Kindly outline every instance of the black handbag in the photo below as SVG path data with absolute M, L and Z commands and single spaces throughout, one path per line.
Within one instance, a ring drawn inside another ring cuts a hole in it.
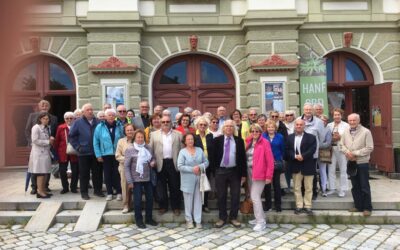
M 347 164 L 347 174 L 350 176 L 356 176 L 357 174 L 357 162 L 355 161 L 348 161 Z

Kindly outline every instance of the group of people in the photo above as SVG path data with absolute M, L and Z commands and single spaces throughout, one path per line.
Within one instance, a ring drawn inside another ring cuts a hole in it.
M 290 191 L 292 178 L 295 200 L 295 214 L 305 213 L 312 216 L 312 201 L 318 197 L 318 171 L 320 178 L 320 189 L 323 197 L 337 193 L 339 197 L 344 197 L 348 189 L 347 178 L 347 161 L 357 162 L 357 173 L 351 175 L 352 191 L 355 206 L 351 211 L 361 211 L 366 216 L 370 215 L 372 210 L 370 189 L 368 181 L 368 161 L 374 145 L 370 131 L 361 125 L 359 114 L 349 114 L 347 123 L 342 120 L 344 112 L 340 109 L 333 109 L 333 121 L 329 123 L 321 105 L 304 104 L 302 115 L 297 118 L 294 111 L 289 110 L 281 114 L 275 110 L 266 114 L 257 114 L 257 110 L 252 108 L 244 115 L 236 108 L 228 117 L 226 107 L 218 107 L 215 115 L 188 107 L 176 115 L 174 124 L 169 110 L 157 105 L 150 116 L 149 103 L 145 101 L 140 102 L 138 116 L 121 104 L 114 109 L 107 103 L 95 118 L 92 105 L 87 103 L 77 112 L 66 112 L 64 116 L 65 122 L 57 127 L 57 121 L 49 114 L 50 104 L 44 100 L 39 103 L 39 111 L 29 116 L 26 133 L 32 146 L 28 170 L 33 174 L 37 189 L 31 191 L 39 198 L 47 198 L 51 196 L 48 188 L 49 170 L 51 163 L 51 147 L 58 155 L 59 167 L 62 186 L 61 194 L 69 192 L 77 193 L 78 178 L 81 197 L 85 200 L 89 199 L 89 181 L 92 180 L 94 195 L 104 197 L 109 201 L 115 199 L 123 202 L 123 213 L 128 213 L 134 205 L 136 225 L 140 228 L 158 224 L 152 219 L 153 198 L 159 205 L 159 214 L 165 214 L 170 207 L 175 215 L 179 215 L 183 196 L 187 228 L 201 228 L 202 212 L 209 213 L 208 200 L 216 196 L 220 219 L 214 224 L 217 228 L 229 223 L 238 228 L 242 225 L 237 219 L 240 203 L 241 186 L 245 186 L 246 196 L 253 204 L 255 220 L 249 221 L 257 232 L 266 228 L 265 212 L 272 208 L 272 189 L 274 197 L 274 210 L 282 212 L 281 197 Z M 211 183 L 212 191 L 204 193 L 200 191 L 202 172 Z M 143 191 L 145 195 L 145 221 L 142 215 L 142 195 Z M 340 173 L 340 185 L 336 186 L 336 166 Z M 230 193 L 230 213 L 227 212 L 228 189 Z M 262 193 L 266 193 L 264 208 L 262 202 Z M 104 177 L 106 196 L 102 191 Z M 68 173 L 71 173 L 71 183 L 68 183 Z

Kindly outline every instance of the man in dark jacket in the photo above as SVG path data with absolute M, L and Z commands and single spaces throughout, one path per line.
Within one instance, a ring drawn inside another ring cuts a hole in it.
M 295 123 L 295 133 L 289 135 L 286 144 L 286 158 L 293 174 L 294 190 L 296 205 L 295 214 L 299 214 L 303 211 L 309 215 L 313 215 L 312 208 L 312 192 L 313 180 L 316 169 L 315 168 L 316 163 L 313 155 L 317 146 L 316 138 L 314 135 L 304 132 L 305 125 L 305 121 L 301 119 L 297 119 Z M 303 179 L 304 181 L 305 192 L 303 197 L 301 190 Z
M 80 190 L 82 199 L 86 200 L 90 199 L 88 192 L 88 187 L 90 176 L 90 170 L 92 173 L 92 180 L 94 188 L 94 195 L 101 197 L 105 196 L 102 191 L 103 175 L 102 167 L 98 164 L 94 153 L 93 144 L 93 137 L 94 131 L 98 123 L 97 119 L 94 117 L 92 105 L 89 103 L 85 103 L 82 108 L 83 116 L 75 121 L 71 127 L 69 134 L 69 141 L 78 153 L 79 170 L 80 180 Z

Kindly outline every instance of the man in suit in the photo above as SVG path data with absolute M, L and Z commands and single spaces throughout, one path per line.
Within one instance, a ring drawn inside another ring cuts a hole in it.
M 240 200 L 240 190 L 241 184 L 246 180 L 247 172 L 247 164 L 243 139 L 234 135 L 235 129 L 235 124 L 233 120 L 226 120 L 222 128 L 223 136 L 216 137 L 213 141 L 213 156 L 211 159 L 211 167 L 215 170 L 216 180 L 216 188 L 218 200 L 219 216 L 219 220 L 214 224 L 218 228 L 223 226 L 227 221 L 228 217 L 226 205 L 227 201 L 227 189 L 230 188 L 231 206 L 229 217 L 229 222 L 236 227 L 240 227 L 241 223 L 237 219 Z
M 294 190 L 296 205 L 295 214 L 298 214 L 302 212 L 312 215 L 312 190 L 314 175 L 316 171 L 315 164 L 316 164 L 315 159 L 313 156 L 317 147 L 317 142 L 315 136 L 304 131 L 305 127 L 305 121 L 301 119 L 297 119 L 295 122 L 295 133 L 289 135 L 286 144 L 286 156 L 288 164 L 292 171 L 294 183 Z M 303 197 L 301 190 L 303 179 L 305 190 Z
M 49 114 L 50 120 L 49 127 L 51 136 L 55 137 L 58 123 L 57 118 L 57 117 L 48 113 L 51 107 L 51 104 L 46 100 L 41 100 L 38 104 L 38 111 L 36 112 L 30 113 L 25 127 L 25 136 L 28 143 L 28 146 L 31 146 L 32 142 L 31 141 L 31 132 L 32 128 L 37 122 L 40 113 L 45 112 Z M 36 176 L 37 175 L 32 175 L 31 180 L 31 194 L 37 194 Z M 49 188 L 50 174 L 46 174 L 46 191 L 48 192 L 52 191 Z
M 182 134 L 172 129 L 171 119 L 168 115 L 161 118 L 161 130 L 154 131 L 151 135 L 149 144 L 152 149 L 157 165 L 157 185 L 160 210 L 159 209 L 159 214 L 163 214 L 167 212 L 168 208 L 168 199 L 167 184 L 169 188 L 170 200 L 171 209 L 172 208 L 175 215 L 179 215 L 182 195 L 180 189 L 180 176 L 177 167 L 177 160 L 179 152 L 182 147 Z
M 141 101 L 139 106 L 140 114 L 137 116 L 133 118 L 132 123 L 135 127 L 137 129 L 144 129 L 150 126 L 150 120 L 149 109 L 150 107 L 148 101 Z

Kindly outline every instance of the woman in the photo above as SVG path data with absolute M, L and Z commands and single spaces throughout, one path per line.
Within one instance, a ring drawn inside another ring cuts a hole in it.
M 249 118 L 247 113 L 243 113 L 242 116 L 242 121 L 244 121 L 248 123 L 249 125 Z
M 81 117 L 82 115 L 82 110 L 78 108 L 79 109 L 75 109 L 74 112 L 74 114 L 75 120 Z
M 249 126 L 247 122 L 243 122 L 242 120 L 242 116 L 241 112 L 237 109 L 236 109 L 231 113 L 230 118 L 236 123 L 238 134 L 245 142 L 246 139 L 249 135 Z
M 157 226 L 157 222 L 153 220 L 152 216 L 153 204 L 153 186 L 150 178 L 151 172 L 151 168 L 155 168 L 155 160 L 151 153 L 151 150 L 149 146 L 145 144 L 145 135 L 142 129 L 134 132 L 133 139 L 134 140 L 133 145 L 127 148 L 125 155 L 124 170 L 129 189 L 133 189 L 134 208 L 136 225 L 140 228 L 146 228 L 146 224 Z M 146 202 L 145 209 L 145 222 L 143 222 L 142 209 L 142 189 L 144 189 Z
M 161 129 L 161 116 L 157 114 L 152 114 L 154 115 L 150 116 L 150 126 L 145 128 L 144 133 L 145 131 L 145 139 L 147 145 L 150 141 L 150 137 L 152 131 L 153 132 L 157 130 Z
M 344 197 L 348 189 L 347 168 L 347 160 L 345 154 L 341 152 L 338 145 L 343 134 L 345 130 L 350 129 L 350 125 L 342 120 L 344 112 L 341 108 L 334 108 L 333 111 L 333 122 L 329 123 L 327 126 L 330 130 L 332 134 L 332 163 L 328 167 L 329 191 L 326 195 L 333 195 L 336 191 L 336 167 L 339 166 L 340 176 L 340 180 L 338 190 L 339 190 L 338 195 L 340 197 Z
M 263 114 L 261 114 L 257 116 L 257 123 L 264 131 L 265 127 L 265 124 L 267 120 L 267 117 Z
M 111 201 L 113 198 L 113 187 L 116 191 L 118 201 L 122 200 L 122 193 L 120 180 L 120 176 L 118 172 L 118 162 L 115 157 L 116 150 L 118 141 L 123 135 L 123 128 L 121 122 L 116 120 L 116 111 L 113 109 L 107 109 L 105 112 L 106 120 L 99 123 L 96 128 L 94 134 L 93 141 L 93 145 L 95 154 L 97 161 L 103 163 L 104 181 L 106 185 L 107 192 L 106 201 Z
M 46 193 L 45 186 L 45 175 L 49 173 L 51 166 L 50 148 L 53 144 L 55 139 L 50 134 L 50 130 L 49 126 L 50 117 L 47 112 L 39 113 L 37 124 L 33 126 L 31 130 L 31 134 L 32 148 L 30 153 L 29 164 L 28 172 L 33 174 L 37 180 L 37 185 L 38 189 L 36 194 L 37 198 L 50 198 L 50 194 Z
M 104 111 L 99 111 L 96 116 L 99 121 L 104 121 L 105 119 L 105 115 Z
M 330 130 L 327 126 L 328 122 L 328 117 L 324 115 L 321 115 L 320 118 L 324 123 L 324 136 L 322 141 L 319 146 L 319 149 L 330 149 L 331 147 L 332 138 L 332 134 Z M 320 176 L 322 196 L 327 198 L 327 192 L 326 194 L 327 186 L 327 163 L 323 162 L 319 159 L 318 158 L 318 163 Z
M 188 133 L 183 136 L 182 142 L 183 142 L 185 146 L 179 153 L 177 163 L 178 170 L 181 172 L 181 190 L 183 193 L 185 209 L 185 218 L 188 230 L 194 228 L 193 221 L 195 221 L 197 230 L 202 228 L 201 222 L 202 210 L 202 200 L 200 190 L 200 177 L 201 171 L 205 171 L 209 164 L 209 163 L 202 149 L 194 146 L 194 136 L 192 133 Z
M 294 133 L 294 126 L 296 117 L 295 113 L 296 112 L 292 110 L 289 110 L 285 111 L 285 119 L 284 123 L 287 128 L 288 135 Z
M 116 159 L 119 163 L 119 165 L 118 169 L 121 179 L 122 198 L 123 202 L 123 208 L 122 213 L 128 213 L 130 210 L 130 206 L 132 202 L 132 197 L 129 191 L 128 185 L 126 179 L 125 172 L 124 168 L 125 154 L 127 148 L 132 145 L 134 136 L 135 128 L 133 124 L 126 124 L 124 127 L 124 131 L 125 137 L 120 139 L 119 139 L 115 155 Z
M 179 118 L 178 123 L 178 127 L 175 129 L 178 131 L 183 135 L 184 135 L 187 133 L 195 133 L 195 129 L 190 126 L 191 124 L 191 119 L 189 114 L 184 114 Z
M 221 132 L 218 128 L 219 120 L 216 116 L 212 116 L 211 120 L 210 118 L 209 130 L 209 134 L 210 132 L 213 136 L 213 138 L 217 137 L 221 135 Z
M 57 151 L 59 159 L 59 168 L 61 183 L 63 188 L 60 192 L 60 194 L 68 193 L 70 188 L 72 193 L 77 193 L 78 173 L 78 159 L 76 155 L 68 155 L 66 152 L 68 141 L 68 136 L 70 128 L 74 119 L 74 114 L 71 112 L 66 112 L 64 115 L 64 119 L 65 123 L 58 126 L 56 134 L 55 142 L 54 143 L 54 147 Z M 70 169 L 72 174 L 71 179 L 71 183 L 69 187 L 67 172 L 68 166 L 68 162 L 70 165 Z
M 250 127 L 250 135 L 246 141 L 246 152 L 248 167 L 248 174 L 251 186 L 251 197 L 253 205 L 255 220 L 250 221 L 249 223 L 255 225 L 253 230 L 257 231 L 261 231 L 266 228 L 266 224 L 261 199 L 261 195 L 264 189 L 264 186 L 270 184 L 271 182 L 274 170 L 274 160 L 271 149 L 270 143 L 260 135 L 263 133 L 263 129 L 257 124 L 252 124 Z
M 208 129 L 208 123 L 209 125 L 208 119 L 203 116 L 196 119 L 195 123 L 197 127 L 197 133 L 195 136 L 195 146 L 201 148 L 203 151 L 205 156 L 209 161 L 209 152 L 211 153 L 212 152 L 213 140 L 213 135 L 207 131 Z M 204 198 L 203 212 L 209 213 L 210 211 L 208 207 L 208 197 L 210 192 L 205 192 L 204 197 Z M 211 183 L 211 178 L 215 178 L 215 173 L 211 172 L 211 168 L 207 168 L 206 173 L 207 176 Z
M 131 109 L 130 108 L 127 112 L 127 116 L 130 121 L 132 121 L 132 120 L 135 116 L 135 114 L 133 110 Z
M 272 183 L 274 191 L 274 197 L 275 209 L 278 213 L 282 211 L 281 206 L 281 191 L 280 178 L 283 173 L 283 164 L 284 164 L 283 159 L 285 148 L 284 141 L 284 137 L 279 133 L 277 133 L 277 129 L 276 122 L 269 119 L 266 124 L 266 132 L 263 133 L 263 137 L 268 140 L 271 146 L 274 159 L 274 163 L 277 167 L 274 170 L 273 179 Z M 265 189 L 265 200 L 267 211 L 272 207 L 271 194 L 271 185 L 267 185 Z M 282 167 L 280 171 L 278 166 Z

